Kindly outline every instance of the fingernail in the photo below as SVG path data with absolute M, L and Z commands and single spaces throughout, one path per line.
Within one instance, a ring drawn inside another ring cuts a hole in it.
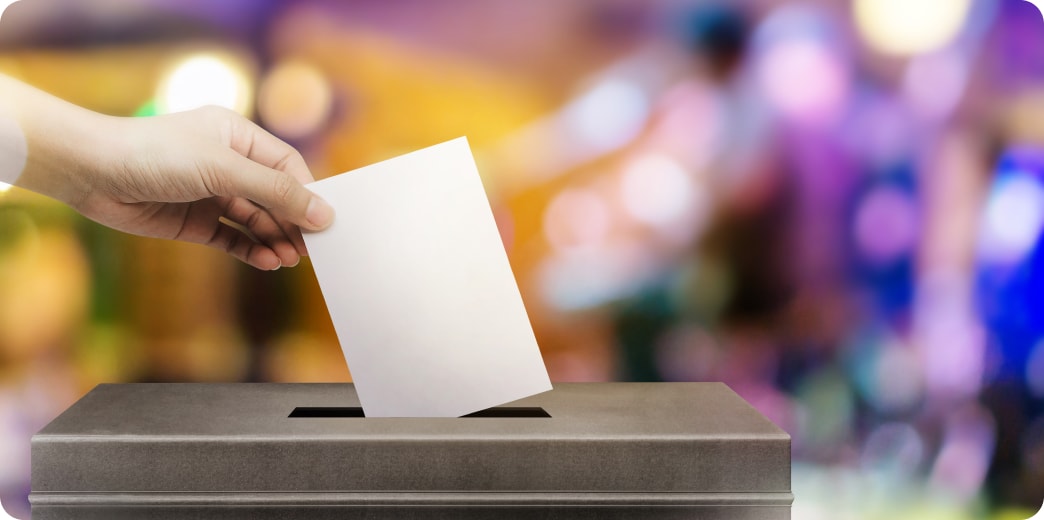
M 306 210 L 306 218 L 310 225 L 316 230 L 324 229 L 332 223 L 334 212 L 333 208 L 327 203 L 319 197 L 312 197 Z

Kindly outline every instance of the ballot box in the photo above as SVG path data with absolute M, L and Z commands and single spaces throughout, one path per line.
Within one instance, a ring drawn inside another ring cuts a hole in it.
M 352 384 L 131 384 L 98 386 L 32 438 L 32 502 L 33 520 L 171 519 L 728 519 L 773 520 L 790 518 L 790 437 L 721 383 L 593 383 L 556 385 L 552 391 L 460 418 L 364 418 Z

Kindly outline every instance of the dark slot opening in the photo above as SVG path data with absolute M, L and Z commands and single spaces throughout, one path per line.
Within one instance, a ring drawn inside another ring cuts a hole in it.
M 297 407 L 290 413 L 289 418 L 361 418 L 365 416 L 361 407 Z
M 539 407 L 495 407 L 482 410 L 463 416 L 465 418 L 550 418 L 551 416 L 543 409 Z
M 290 413 L 289 418 L 361 418 L 365 417 L 362 407 L 297 407 Z M 545 410 L 539 407 L 494 407 L 463 416 L 463 418 L 548 418 L 552 417 Z

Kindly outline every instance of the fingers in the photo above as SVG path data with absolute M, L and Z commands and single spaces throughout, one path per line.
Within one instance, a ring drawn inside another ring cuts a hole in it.
M 308 230 L 321 230 L 331 225 L 334 214 L 333 209 L 320 198 L 302 186 L 314 180 L 302 156 L 296 149 L 250 121 L 230 111 L 213 107 L 205 107 L 201 109 L 202 116 L 220 122 L 224 144 L 241 160 L 225 157 L 224 174 L 231 175 L 230 182 L 217 182 L 222 191 L 212 191 L 220 195 L 235 197 L 245 197 L 261 205 L 295 225 Z M 299 254 L 305 254 L 304 242 L 299 236 L 299 231 L 286 223 L 277 221 L 293 240 Z M 253 167 L 247 163 L 252 163 L 265 169 Z
M 289 174 L 303 184 L 315 181 L 301 154 L 291 146 L 252 122 L 242 117 L 236 117 L 232 123 L 229 139 L 229 146 L 238 153 L 260 164 Z
M 299 261 L 300 257 L 291 241 L 269 213 L 244 199 L 225 199 L 219 197 L 189 204 L 177 219 L 181 222 L 177 235 L 169 238 L 206 245 L 227 252 L 234 257 L 258 269 L 273 270 L 283 266 L 295 266 Z
M 234 152 L 230 151 L 223 154 L 217 165 L 219 171 L 212 172 L 209 187 L 213 193 L 221 196 L 246 198 L 260 205 L 275 214 L 304 229 L 315 231 L 324 229 L 332 223 L 334 210 L 319 197 L 303 186 L 297 178 L 282 171 L 267 167 Z
M 255 242 L 243 232 L 221 222 L 217 222 L 214 234 L 206 245 L 223 250 L 232 256 L 256 268 L 264 270 L 277 270 L 281 265 L 281 260 L 275 251 L 263 244 Z
M 239 198 L 233 198 L 228 201 L 223 217 L 242 226 L 262 243 L 270 248 L 278 257 L 282 266 L 295 267 L 300 260 L 301 255 L 293 237 L 277 221 L 271 214 L 245 199 Z M 296 239 L 300 241 L 300 232 L 296 230 Z

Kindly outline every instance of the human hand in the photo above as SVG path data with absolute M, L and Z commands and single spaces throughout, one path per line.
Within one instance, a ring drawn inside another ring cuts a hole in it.
M 0 125 L 0 134 L 13 128 L 20 135 L 0 136 L 0 162 L 19 164 L 15 184 L 65 202 L 89 218 L 109 227 L 138 235 L 195 242 L 218 248 L 257 268 L 269 270 L 295 265 L 306 252 L 300 230 L 321 230 L 332 223 L 333 209 L 302 185 L 313 180 L 299 152 L 231 110 L 211 107 L 151 118 L 122 118 L 101 115 L 72 105 L 0 75 L 0 119 L 6 118 L 15 125 Z M 4 143 L 23 141 L 21 155 L 5 151 Z
M 273 270 L 283 266 L 294 266 L 306 252 L 300 229 L 319 230 L 331 224 L 334 210 L 301 184 L 314 181 L 301 155 L 293 148 L 232 111 L 211 106 L 191 111 L 149 118 L 110 118 L 105 126 L 115 138 L 113 150 L 100 160 L 102 166 L 87 172 L 89 190 L 71 204 L 85 216 L 112 228 L 139 235 L 199 243 L 227 251 L 231 255 L 259 269 Z

